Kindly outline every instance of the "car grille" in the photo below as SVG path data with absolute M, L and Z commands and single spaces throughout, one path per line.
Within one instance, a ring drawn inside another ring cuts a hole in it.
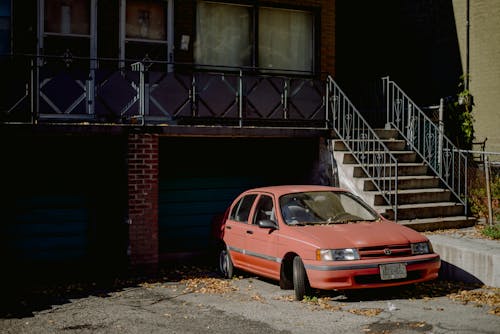
M 370 247 L 364 247 L 358 249 L 359 253 L 361 259 L 377 258 L 398 257 L 404 256 L 408 256 L 412 255 L 411 248 L 410 244 L 404 244 L 400 245 L 390 245 Z

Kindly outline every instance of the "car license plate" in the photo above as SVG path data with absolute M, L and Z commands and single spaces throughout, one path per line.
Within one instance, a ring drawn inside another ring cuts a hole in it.
M 388 280 L 405 278 L 407 277 L 406 264 L 402 263 L 391 263 L 389 264 L 382 264 L 379 266 L 380 272 L 380 276 L 382 280 Z

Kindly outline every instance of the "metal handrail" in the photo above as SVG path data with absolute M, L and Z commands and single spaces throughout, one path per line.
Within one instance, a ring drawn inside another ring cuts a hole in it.
M 444 134 L 440 129 L 397 84 L 388 77 L 383 78 L 386 97 L 387 117 L 387 125 L 397 130 L 407 143 L 410 148 L 414 150 L 439 178 L 465 208 L 465 215 L 467 215 L 467 155 L 463 154 Z
M 397 221 L 398 205 L 398 162 L 396 158 L 381 140 L 333 79 L 329 76 L 327 79 L 327 99 L 331 117 L 330 121 L 332 128 L 353 156 L 368 178 L 370 178 L 379 192 L 394 211 L 394 220 Z

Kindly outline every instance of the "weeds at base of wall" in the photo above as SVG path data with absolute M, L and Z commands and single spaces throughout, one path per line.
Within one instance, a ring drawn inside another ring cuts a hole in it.
M 482 218 L 486 218 L 487 221 L 489 217 L 489 210 L 487 194 L 486 188 L 484 184 L 484 178 L 480 174 L 476 176 L 476 182 L 471 183 L 474 185 L 470 188 L 469 197 L 469 201 L 470 209 L 472 213 L 475 217 Z M 491 202 L 493 214 L 493 220 L 499 222 L 500 222 L 500 175 L 495 175 L 490 182 Z

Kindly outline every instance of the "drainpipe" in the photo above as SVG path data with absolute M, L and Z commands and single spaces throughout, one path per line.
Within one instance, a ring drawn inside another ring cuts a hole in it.
M 467 0 L 466 3 L 466 60 L 465 69 L 464 88 L 468 91 L 469 89 L 469 80 L 470 58 L 470 0 Z

